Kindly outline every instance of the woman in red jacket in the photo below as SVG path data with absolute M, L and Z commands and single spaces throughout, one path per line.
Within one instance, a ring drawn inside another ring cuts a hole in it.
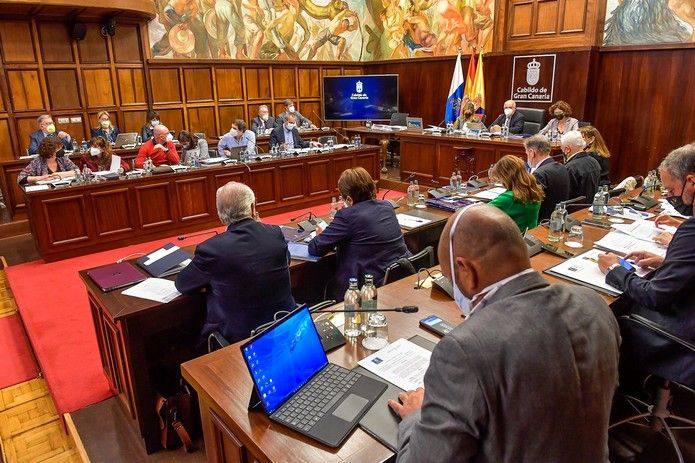
M 82 165 L 87 167 L 94 172 L 101 171 L 109 171 L 111 167 L 112 157 L 113 154 L 109 143 L 101 136 L 96 136 L 91 139 L 89 152 L 84 154 L 81 158 Z M 130 167 L 128 165 L 122 158 L 119 165 L 124 171 L 128 171 Z

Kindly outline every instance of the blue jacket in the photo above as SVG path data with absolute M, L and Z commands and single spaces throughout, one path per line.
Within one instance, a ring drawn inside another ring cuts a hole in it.
M 57 137 L 57 132 L 53 134 L 47 134 L 40 130 L 30 133 L 30 142 L 28 150 L 28 154 L 32 155 L 38 153 L 38 147 L 40 143 L 44 138 L 48 136 L 52 136 Z M 70 135 L 62 140 L 63 141 L 64 149 L 68 151 L 72 150 L 72 140 Z
M 231 343 L 250 337 L 250 331 L 262 324 L 271 321 L 275 312 L 282 310 L 292 310 L 296 307 L 291 291 L 289 267 L 290 258 L 286 243 L 279 227 L 261 223 L 249 218 L 230 225 L 226 231 L 209 239 L 197 246 L 192 262 L 178 274 L 175 284 L 180 293 L 194 293 L 203 288 L 207 288 L 207 316 L 201 335 L 205 338 L 214 331 L 218 331 Z
M 330 225 L 309 243 L 309 253 L 320 257 L 337 247 L 337 269 L 333 281 L 330 285 L 328 295 L 338 301 L 343 299 L 350 277 L 356 277 L 362 282 L 366 273 L 372 274 L 377 285 L 381 284 L 387 267 L 400 258 L 409 254 L 395 213 L 390 203 L 378 200 L 367 200 L 339 210 Z
M 623 291 L 618 310 L 625 309 L 629 312 L 638 314 L 660 325 L 668 331 L 691 343 L 695 343 L 695 218 L 692 217 L 679 226 L 668 248 L 664 262 L 661 266 L 643 278 L 621 267 L 617 267 L 606 274 L 606 283 Z M 641 330 L 623 334 L 625 348 L 630 349 L 624 357 L 633 357 L 636 367 L 691 386 L 695 386 L 695 354 L 687 354 L 671 345 L 665 344 L 659 336 Z
M 270 135 L 269 143 L 269 147 L 271 148 L 276 145 L 285 143 L 284 132 L 284 125 L 281 123 L 273 129 Z M 300 137 L 298 129 L 295 127 L 292 131 L 294 143 L 294 146 L 289 148 L 306 148 L 311 144 L 307 141 L 305 141 Z
M 91 137 L 101 136 L 108 142 L 115 142 L 118 135 L 120 133 L 117 127 L 113 127 L 109 134 L 107 135 L 104 129 L 100 127 L 96 128 L 91 128 Z

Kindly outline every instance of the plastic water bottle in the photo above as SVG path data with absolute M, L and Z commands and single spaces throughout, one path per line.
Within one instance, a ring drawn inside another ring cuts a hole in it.
M 414 185 L 413 196 L 415 205 L 418 201 L 419 195 L 420 190 L 419 185 L 417 180 L 414 180 Z
M 348 338 L 356 338 L 362 333 L 361 328 L 362 320 L 360 292 L 358 286 L 358 280 L 355 278 L 349 278 L 349 287 L 346 292 L 344 298 L 345 321 L 344 328 L 344 335 Z
M 360 290 L 361 306 L 362 311 L 375 311 L 377 308 L 377 290 L 373 281 L 373 275 L 369 274 L 365 274 L 365 282 Z M 362 331 L 366 333 L 368 313 L 366 313 L 362 318 Z
M 593 199 L 592 206 L 592 218 L 598 220 L 603 220 L 606 215 L 606 206 L 605 197 L 601 187 L 596 193 Z
M 461 174 L 459 170 L 457 170 L 456 173 L 456 177 L 457 191 L 465 191 L 466 186 L 464 182 Z
M 453 171 L 451 176 L 450 179 L 450 188 L 453 192 L 458 191 L 458 179 L 456 171 Z
M 82 153 L 86 153 L 89 149 L 89 145 L 87 141 L 83 138 L 81 142 L 81 151 Z
M 414 182 L 410 180 L 410 183 L 407 189 L 407 205 L 410 207 L 416 206 L 415 205 L 417 201 L 416 196 L 414 196 Z
M 365 336 L 362 342 L 363 347 L 370 350 L 378 350 L 384 347 L 388 344 L 388 334 L 386 318 L 383 313 L 377 311 L 377 290 L 373 282 L 373 276 L 370 274 L 365 274 L 365 283 L 361 290 L 361 296 L 363 315 L 363 331 Z
M 78 151 L 78 145 L 76 140 L 74 138 L 72 141 L 72 151 L 75 153 L 79 152 Z
M 562 240 L 563 236 L 563 228 L 564 222 L 563 217 L 562 204 L 557 204 L 554 211 L 551 215 L 549 223 L 548 240 L 551 242 L 558 242 Z
M 84 166 L 82 173 L 83 180 L 84 182 L 88 182 L 90 181 L 92 176 L 92 172 L 90 168 L 86 166 Z
M 82 176 L 79 168 L 77 167 L 75 167 L 73 171 L 74 171 L 75 180 L 73 180 L 77 183 L 79 183 L 83 181 Z
M 501 134 L 502 138 L 506 138 L 505 139 L 509 137 L 509 128 L 506 124 L 502 126 L 501 130 Z
M 332 197 L 331 202 L 331 206 L 329 215 L 331 216 L 329 217 L 335 217 L 336 213 L 337 213 L 338 205 L 336 198 L 337 197 Z

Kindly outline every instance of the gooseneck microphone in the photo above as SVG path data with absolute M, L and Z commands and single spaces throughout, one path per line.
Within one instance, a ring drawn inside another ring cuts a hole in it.
M 211 234 L 219 235 L 218 234 L 220 233 L 216 230 L 209 230 L 207 231 L 193 234 L 189 235 L 181 235 L 176 238 L 180 241 L 195 237 L 200 236 Z
M 299 219 L 305 216 L 308 216 L 308 220 L 312 220 L 313 217 L 317 217 L 316 216 L 312 211 L 308 211 L 308 212 L 303 213 L 298 216 L 295 217 L 290 219 L 291 222 L 294 222 Z
M 302 231 L 307 232 L 312 232 L 316 230 L 317 223 L 315 219 L 317 216 L 311 211 L 307 212 L 309 213 L 304 213 L 296 217 L 290 219 L 291 222 L 294 222 L 303 217 L 308 215 L 307 220 L 299 221 L 298 226 Z
M 489 172 L 489 168 L 484 170 L 483 170 L 469 177 L 468 182 L 467 180 L 468 185 L 469 185 L 474 188 L 480 188 L 484 187 L 488 185 L 488 183 L 479 179 L 479 175 Z
M 404 180 L 401 181 L 404 182 L 408 182 L 414 179 L 416 175 L 416 173 L 412 173 Z M 389 192 L 393 191 L 393 188 L 388 188 L 390 189 L 386 190 L 381 199 L 384 200 L 385 200 L 386 196 Z
M 318 115 L 315 110 L 312 110 L 312 113 L 318 118 L 322 125 L 323 128 L 324 126 L 325 128 L 326 124 L 325 120 L 321 118 L 322 117 Z
M 405 306 L 389 309 L 377 309 L 357 310 L 357 312 L 391 312 L 412 313 L 416 313 L 420 310 L 418 306 Z M 336 310 L 320 310 L 312 311 L 312 313 L 338 313 L 353 312 L 353 311 L 342 309 Z

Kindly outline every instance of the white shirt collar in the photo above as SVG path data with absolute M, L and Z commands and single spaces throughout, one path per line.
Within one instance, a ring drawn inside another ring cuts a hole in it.
M 486 304 L 482 304 L 490 299 L 496 292 L 500 288 L 504 285 L 519 277 L 530 273 L 536 271 L 532 268 L 529 268 L 510 276 L 503 279 L 490 285 L 482 290 L 471 298 L 471 301 L 475 301 L 479 296 L 484 295 L 478 303 L 473 307 L 471 307 L 471 315 L 475 310 L 475 309 Z

